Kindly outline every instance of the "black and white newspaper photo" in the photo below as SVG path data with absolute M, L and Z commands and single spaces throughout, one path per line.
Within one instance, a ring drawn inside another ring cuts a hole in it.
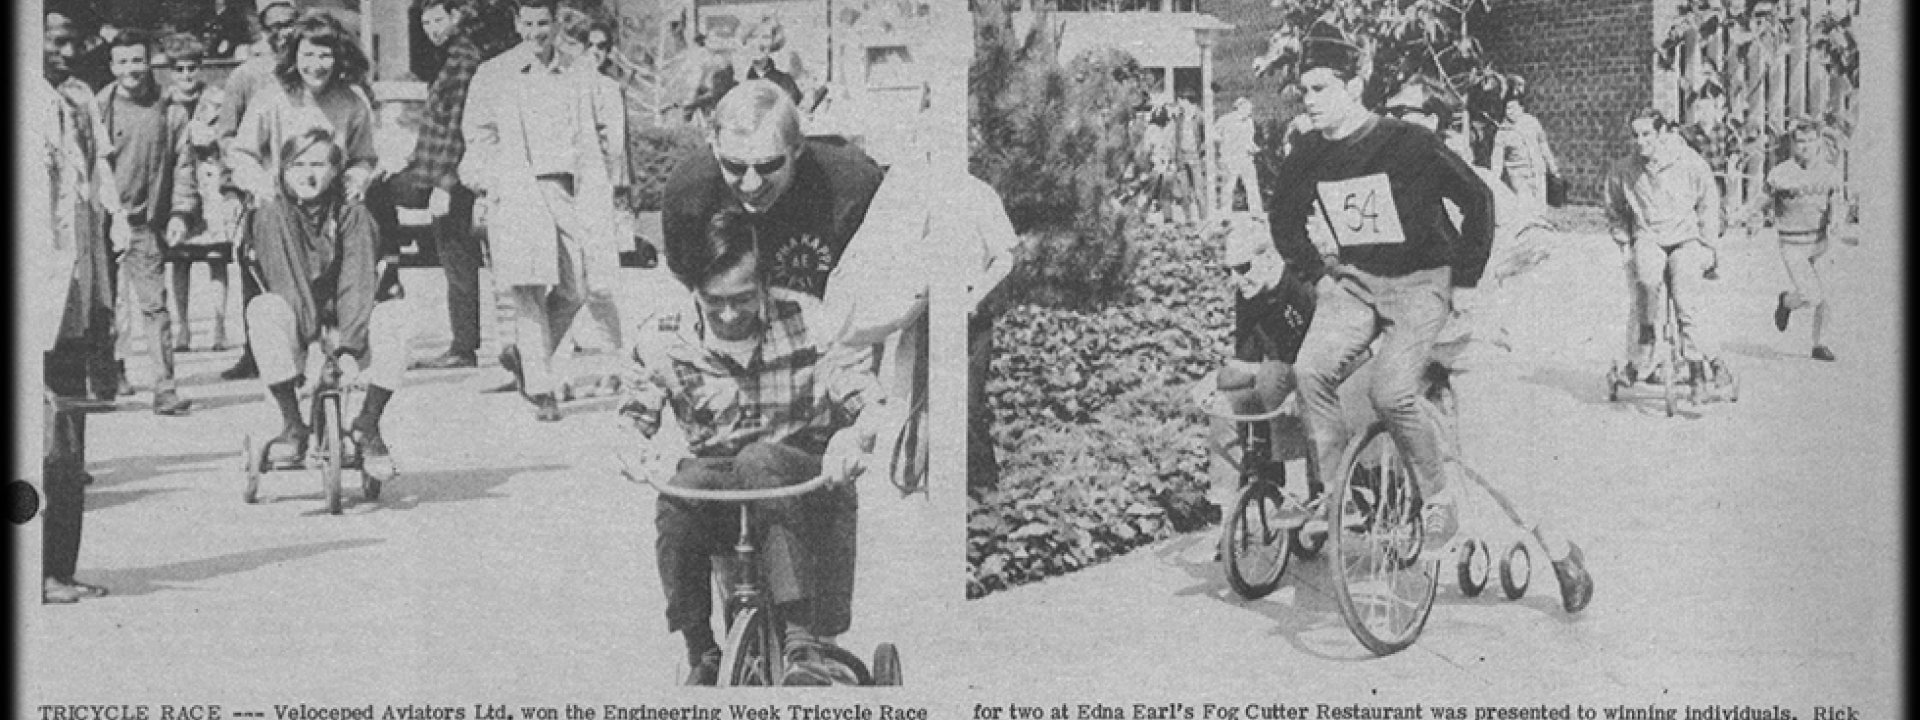
M 15 5 L 13 718 L 72 720 L 1853 720 L 1904 717 L 1904 416 L 1903 3 L 1880 0 L 31 0 Z

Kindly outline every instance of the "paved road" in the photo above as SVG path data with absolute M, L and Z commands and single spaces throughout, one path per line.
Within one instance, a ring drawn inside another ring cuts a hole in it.
M 140 395 L 122 411 L 92 418 L 90 492 L 79 578 L 110 587 L 113 596 L 72 606 L 29 609 L 24 673 L 27 702 L 216 702 L 273 713 L 267 703 L 307 702 L 464 704 L 531 700 L 629 703 L 658 697 L 675 682 L 682 655 L 678 638 L 666 634 L 653 556 L 654 492 L 619 479 L 612 450 L 625 440 L 610 398 L 571 402 L 561 423 L 539 424 L 518 395 L 478 393 L 507 377 L 498 367 L 412 373 L 389 409 L 386 431 L 402 473 L 378 502 L 360 502 L 351 476 L 344 515 L 325 515 L 317 476 L 295 473 L 267 477 L 261 505 L 242 504 L 238 451 L 243 433 L 275 433 L 279 423 L 256 382 L 219 382 L 217 373 L 235 358 L 231 352 L 183 354 L 183 392 L 201 405 L 190 418 L 155 418 Z M 960 591 L 951 566 L 924 561 L 958 545 L 926 530 L 955 512 L 940 512 L 926 493 L 905 497 L 879 477 L 863 482 L 855 627 L 841 640 L 864 657 L 883 639 L 900 642 L 910 680 L 928 651 L 908 631 L 936 598 L 925 589 L 938 584 Z M 448 337 L 437 270 L 407 271 L 421 358 L 445 348 Z M 678 290 L 663 271 L 631 271 L 622 303 L 630 318 Z M 200 342 L 212 338 L 202 313 Z
M 1774 293 L 1786 282 L 1769 233 L 1728 247 L 1708 312 L 1743 383 L 1742 399 L 1665 419 L 1653 403 L 1608 403 L 1601 378 L 1618 336 L 1623 288 L 1604 234 L 1586 233 L 1557 240 L 1549 260 L 1502 291 L 1513 351 L 1476 350 L 1461 381 L 1463 445 L 1468 461 L 1525 505 L 1557 522 L 1584 547 L 1598 588 L 1591 608 L 1575 619 L 1560 612 L 1556 585 L 1544 567 L 1524 600 L 1466 599 L 1448 581 L 1419 644 L 1395 656 L 1375 660 L 1345 631 L 1332 598 L 1326 562 L 1295 563 L 1280 591 L 1258 602 L 1237 599 L 1212 561 L 1215 530 L 1181 536 L 1085 571 L 970 602 L 970 632 L 962 632 L 955 673 L 994 699 L 1130 702 L 1627 703 L 1739 703 L 1765 708 L 1777 703 L 1808 719 L 1814 702 L 1851 703 L 1866 717 L 1891 717 L 1899 615 L 1899 407 L 1897 265 L 1889 247 L 1837 248 L 1832 273 L 1839 319 L 1830 340 L 1841 362 L 1826 365 L 1808 359 L 1803 315 L 1786 335 L 1770 324 Z M 1018 665 L 990 660 L 1009 651 L 1024 659 Z M 1498 537 L 1498 525 L 1481 524 L 1477 530 Z
M 1898 406 L 1897 265 L 1886 246 L 1837 249 L 1837 365 L 1807 360 L 1801 328 L 1776 334 L 1766 311 L 1785 277 L 1766 237 L 1728 247 L 1711 310 L 1744 383 L 1743 400 L 1667 420 L 1650 404 L 1607 404 L 1600 377 L 1611 349 L 1620 286 L 1603 237 L 1577 234 L 1559 243 L 1548 261 L 1506 290 L 1512 352 L 1477 352 L 1462 379 L 1463 441 L 1471 462 L 1584 544 L 1599 587 L 1591 609 L 1567 619 L 1543 570 L 1526 600 L 1466 599 L 1447 587 L 1419 645 L 1392 658 L 1370 659 L 1339 623 L 1321 562 L 1296 564 L 1282 590 L 1256 603 L 1234 599 L 1211 560 L 1213 532 L 1188 534 L 1074 575 L 963 603 L 959 499 L 947 493 L 903 498 L 882 482 L 863 484 L 858 621 L 844 643 L 865 655 L 882 639 L 901 643 L 911 689 L 879 697 L 933 705 L 942 717 L 968 717 L 972 703 L 1340 702 L 1781 703 L 1807 719 L 1812 702 L 1852 703 L 1866 717 L 1889 716 L 1898 632 Z M 26 702 L 212 701 L 271 712 L 270 703 L 653 702 L 688 697 L 669 688 L 681 650 L 664 632 L 652 559 L 652 493 L 615 478 L 609 452 L 622 441 L 605 399 L 572 403 L 563 423 L 540 425 L 514 395 L 476 392 L 504 377 L 497 368 L 413 374 L 391 410 L 388 432 L 405 474 L 379 503 L 352 502 L 342 517 L 325 516 L 313 478 L 272 477 L 258 506 L 239 502 L 238 437 L 275 426 L 255 383 L 216 380 L 232 353 L 184 355 L 185 391 L 204 406 L 190 418 L 164 419 L 133 409 L 93 418 L 93 473 L 80 577 L 112 587 L 114 596 L 69 607 L 28 609 Z M 444 346 L 446 334 L 432 272 L 410 274 L 422 355 Z M 635 271 L 624 305 L 635 311 L 673 292 L 663 276 Z

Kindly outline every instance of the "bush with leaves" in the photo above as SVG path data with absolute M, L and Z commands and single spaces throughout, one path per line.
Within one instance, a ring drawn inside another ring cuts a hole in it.
M 1125 292 L 1100 306 L 1076 309 L 1030 305 L 1014 307 L 997 321 L 994 340 L 997 351 L 987 383 L 994 439 L 1001 466 L 999 487 L 970 489 L 968 549 L 970 597 L 1077 569 L 1173 534 L 1195 529 L 1217 520 L 1219 510 L 1206 502 L 1206 418 L 1189 404 L 1185 390 L 1217 366 L 1230 351 L 1231 305 L 1218 270 L 1222 238 L 1160 228 L 1137 228 L 1130 242 L 1139 255 Z
M 1029 236 L 1028 261 L 1045 263 L 1032 276 L 1063 281 L 1067 296 L 1112 290 L 1127 264 L 1124 244 L 1129 212 L 1113 201 L 1135 153 L 1134 110 L 1145 98 L 1139 66 L 1129 54 L 1114 50 L 1094 50 L 1063 62 L 1058 53 L 1062 26 L 1042 12 L 1023 33 L 1016 29 L 1012 14 L 998 3 L 984 3 L 975 8 L 975 57 L 969 73 L 970 170 L 998 190 L 1017 231 Z M 1078 261 L 1091 257 L 1108 261 L 1089 265 Z

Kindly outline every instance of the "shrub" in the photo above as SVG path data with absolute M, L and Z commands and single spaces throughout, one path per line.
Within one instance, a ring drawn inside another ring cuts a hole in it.
M 1043 264 L 1019 279 L 1058 282 L 1058 296 L 1113 292 L 1128 266 L 1125 242 L 1128 212 L 1114 202 L 1138 140 L 1132 128 L 1134 109 L 1144 98 L 1140 69 L 1131 56 L 1115 50 L 1091 51 L 1064 63 L 1057 57 L 1061 30 L 1042 13 L 1024 35 L 1017 33 L 1010 14 L 997 3 L 985 3 L 975 9 L 976 53 L 969 73 L 971 170 L 999 191 L 1016 229 L 1029 237 L 1025 260 Z
M 994 340 L 997 351 L 987 383 L 1001 473 L 998 488 L 970 488 L 968 557 L 970 597 L 1078 569 L 1132 548 L 1218 520 L 1218 510 L 1206 502 L 1206 418 L 1189 406 L 1184 392 L 1230 352 L 1231 308 L 1218 268 L 1221 238 L 1154 228 L 1131 231 L 1130 240 L 1138 255 L 1124 292 L 1101 306 L 1074 309 L 1027 304 L 1012 308 L 997 321 Z
M 699 127 L 691 124 L 630 126 L 628 136 L 628 160 L 633 176 L 631 204 L 634 211 L 657 211 L 662 209 L 661 195 L 667 177 L 679 161 L 704 145 L 705 140 Z

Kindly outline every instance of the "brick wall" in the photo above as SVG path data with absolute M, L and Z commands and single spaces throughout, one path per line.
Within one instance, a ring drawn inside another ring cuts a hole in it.
M 1625 151 L 1623 124 L 1632 111 L 1651 102 L 1653 85 L 1653 26 L 1656 0 L 1502 0 L 1476 33 L 1495 66 L 1505 72 L 1518 73 L 1527 79 L 1531 100 L 1528 109 L 1541 120 L 1571 186 L 1570 202 L 1598 204 L 1602 174 L 1612 158 Z

